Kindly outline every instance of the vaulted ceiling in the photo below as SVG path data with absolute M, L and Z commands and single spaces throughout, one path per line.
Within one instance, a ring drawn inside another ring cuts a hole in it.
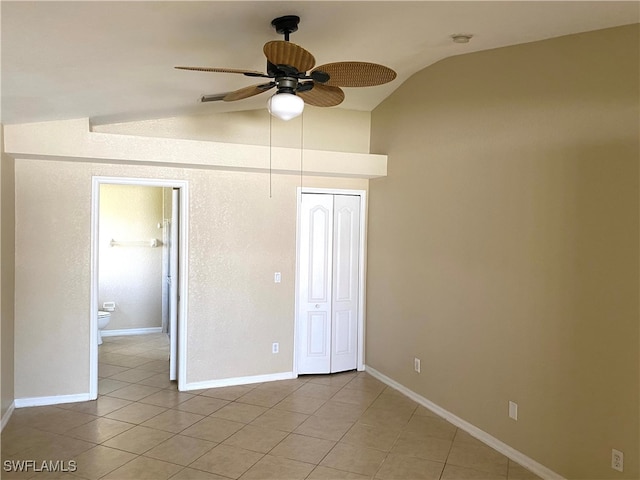
M 174 70 L 177 65 L 211 66 L 265 71 L 266 64 L 261 48 L 266 41 L 282 39 L 269 24 L 274 17 L 293 14 L 301 17 L 300 30 L 291 35 L 291 40 L 309 50 L 320 64 L 338 61 L 358 60 L 385 64 L 398 72 L 398 78 L 387 85 L 364 88 L 346 88 L 346 98 L 340 108 L 372 110 L 411 75 L 445 57 L 638 22 L 639 2 L 579 1 L 505 2 L 461 1 L 439 2 L 366 2 L 282 1 L 116 2 L 106 1 L 62 2 L 1 2 L 2 122 L 7 124 L 86 117 L 97 123 L 167 116 L 188 113 L 204 113 L 263 108 L 269 93 L 236 102 L 199 103 L 200 95 L 227 92 L 258 82 L 242 75 Z M 452 43 L 451 34 L 474 34 L 469 44 Z

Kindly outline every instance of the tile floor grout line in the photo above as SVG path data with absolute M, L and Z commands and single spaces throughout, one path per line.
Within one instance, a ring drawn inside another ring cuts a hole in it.
M 391 450 L 389 450 L 386 454 L 383 460 L 378 467 L 376 471 L 372 477 L 373 478 L 375 479 L 377 475 L 383 467 L 388 458 L 388 457 L 391 452 Z M 416 406 L 413 410 L 411 415 L 403 427 L 404 429 L 409 422 L 414 413 L 417 408 L 417 404 Z M 394 442 L 394 446 L 397 442 L 398 439 L 400 435 L 399 433 Z M 385 388 L 380 394 L 377 398 L 386 390 Z
M 456 428 L 447 453 L 447 455 L 445 458 L 443 468 L 440 474 L 439 479 L 440 480 L 442 480 L 443 475 L 445 470 L 448 463 L 449 456 L 453 448 L 454 442 L 457 434 L 459 430 L 460 429 Z

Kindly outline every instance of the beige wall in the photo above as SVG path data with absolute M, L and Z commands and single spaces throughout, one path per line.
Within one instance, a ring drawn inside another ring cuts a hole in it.
M 1 323 L 0 340 L 1 379 L 0 391 L 1 403 L 0 416 L 4 416 L 14 399 L 14 349 L 13 345 L 14 337 L 14 312 L 13 307 L 15 262 L 14 258 L 15 236 L 15 217 L 14 213 L 15 201 L 14 161 L 4 153 L 4 128 L 0 125 L 0 144 L 2 148 L 2 155 L 0 167 L 0 202 L 2 222 L 0 229 L 0 257 L 2 261 L 2 275 L 0 279 L 1 291 L 0 307 Z
M 562 475 L 571 479 L 639 478 L 639 205 L 639 39 L 636 25 L 448 58 L 414 75 L 372 113 L 372 152 L 388 153 L 388 178 L 371 180 L 368 242 L 367 364 Z M 625 452 L 625 473 L 610 469 L 612 447 Z M 508 400 L 519 403 L 519 421 L 508 419 Z M 422 374 L 413 372 L 413 356 L 421 358 Z
M 296 209 L 296 187 L 301 186 L 368 189 L 368 180 L 287 175 L 272 175 L 272 198 L 269 198 L 269 174 L 224 171 L 206 168 L 181 168 L 46 160 L 16 159 L 16 398 L 25 398 L 86 393 L 89 387 L 90 248 L 91 226 L 91 180 L 93 175 L 185 180 L 189 182 L 189 218 L 187 372 L 187 383 L 293 371 L 293 335 Z M 327 136 L 325 144 L 328 150 L 337 150 L 348 141 Z M 349 139 L 353 147 L 369 142 L 359 137 L 355 128 Z M 282 271 L 282 284 L 273 284 L 273 273 Z M 280 354 L 271 354 L 271 343 L 280 342 Z M 122 130 L 118 133 L 136 134 L 138 126 L 131 124 L 131 131 Z
M 294 148 L 299 148 L 302 143 L 305 149 L 337 151 L 355 153 L 369 153 L 370 125 L 371 112 L 367 112 L 327 108 L 307 107 L 301 117 L 287 121 L 281 121 L 270 116 L 266 109 L 216 114 L 184 116 L 114 124 L 94 125 L 91 131 L 109 133 L 225 142 L 252 145 L 269 145 Z
M 162 243 L 162 231 L 157 225 L 163 225 L 163 189 L 159 187 L 128 185 L 100 185 L 99 238 L 99 309 L 106 302 L 112 301 L 116 303 L 116 310 L 112 312 L 109 324 L 104 330 L 162 327 L 162 272 L 163 250 L 162 244 L 155 248 L 148 246 L 111 246 L 111 239 L 120 242 L 131 242 L 148 241 L 155 239 Z
M 0 329 L 0 340 L 1 380 L 0 391 L 1 403 L 0 416 L 4 416 L 14 400 L 14 276 L 15 264 L 14 260 L 15 230 L 14 226 L 15 220 L 14 210 L 15 206 L 14 195 L 15 191 L 14 172 L 14 160 L 5 155 L 3 145 L 3 128 L 0 124 L 0 144 L 2 148 L 2 153 L 0 167 L 0 206 L 1 210 L 0 243 L 1 272 L 0 284 L 1 288 L 0 309 L 1 320 Z

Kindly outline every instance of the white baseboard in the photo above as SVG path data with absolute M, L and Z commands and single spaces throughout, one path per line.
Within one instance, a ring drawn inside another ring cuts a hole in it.
M 101 330 L 101 335 L 104 337 L 114 336 L 137 335 L 141 335 L 155 333 L 162 333 L 162 327 L 148 327 L 144 328 L 117 329 L 111 330 Z
M 92 400 L 89 393 L 81 393 L 83 394 L 61 395 L 55 396 L 35 397 L 15 399 L 15 408 L 51 405 L 67 403 L 82 402 Z
M 293 379 L 298 377 L 294 372 L 283 372 L 279 373 L 253 376 L 237 377 L 224 379 L 187 383 L 185 387 L 184 391 L 205 389 L 230 386 L 258 383 L 282 380 Z
M 8 422 L 12 414 L 15 409 L 15 401 L 13 401 L 8 408 L 4 415 L 2 415 L 0 422 L 0 432 L 4 429 Z
M 409 389 L 371 367 L 366 365 L 364 370 L 374 377 L 402 393 L 408 397 L 442 417 L 457 427 L 521 465 L 542 478 L 550 480 L 566 480 L 565 478 L 524 454 L 506 444 L 484 431 Z

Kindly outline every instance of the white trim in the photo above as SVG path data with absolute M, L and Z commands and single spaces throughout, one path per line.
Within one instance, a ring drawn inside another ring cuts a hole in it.
M 162 327 L 148 327 L 144 328 L 134 328 L 124 329 L 102 330 L 101 333 L 102 337 L 118 336 L 135 335 L 141 335 L 155 333 L 162 333 Z
M 13 401 L 9 406 L 7 410 L 4 415 L 2 415 L 0 422 L 0 432 L 3 430 L 9 421 L 11 416 L 13 413 L 15 409 L 15 401 Z
M 82 402 L 92 400 L 90 393 L 82 393 L 84 394 L 60 395 L 54 396 L 36 397 L 24 398 L 15 400 L 15 407 L 20 408 L 38 406 L 52 405 L 68 403 Z
M 367 191 L 354 189 L 321 188 L 309 187 L 297 187 L 297 194 L 296 253 L 294 319 L 294 336 L 293 371 L 298 373 L 298 341 L 299 281 L 298 275 L 300 256 L 300 209 L 303 193 L 318 194 L 347 195 L 360 196 L 360 234 L 359 257 L 359 280 L 360 284 L 358 306 L 358 337 L 357 370 L 361 371 L 365 370 L 364 357 L 364 343 L 365 339 L 364 330 L 364 314 L 366 301 L 366 233 L 367 221 Z
M 359 252 L 360 256 L 359 261 L 359 276 L 360 286 L 358 312 L 358 355 L 357 360 L 358 364 L 357 368 L 360 372 L 365 370 L 364 356 L 365 348 L 365 327 L 366 287 L 366 239 L 367 235 L 366 231 L 367 225 L 366 218 L 368 202 L 367 192 L 364 189 L 359 192 L 361 198 L 360 207 L 360 241 Z
M 508 445 L 472 424 L 416 393 L 373 368 L 367 365 L 365 370 L 374 377 L 402 393 L 408 397 L 442 417 L 446 420 L 497 451 L 526 468 L 535 474 L 547 480 L 566 480 L 565 478 L 517 450 Z
M 98 266 L 99 237 L 98 233 L 99 229 L 99 192 L 101 183 L 97 177 L 92 177 L 91 212 L 91 252 L 90 254 L 91 262 L 90 309 L 89 348 L 90 357 L 89 374 L 89 394 L 92 400 L 97 399 L 98 393 L 98 346 L 97 342 L 98 326 L 97 322 L 98 314 L 98 295 L 99 289 Z
M 181 391 L 185 389 L 187 384 L 187 333 L 188 323 L 187 319 L 188 305 L 188 300 L 189 234 L 189 223 L 190 219 L 189 210 L 189 201 L 190 197 L 188 181 L 178 183 L 180 190 L 179 207 L 180 211 L 179 222 L 179 245 L 178 260 L 179 264 L 178 317 L 178 356 L 177 360 L 178 364 L 178 390 Z
M 214 388 L 240 385 L 258 383 L 282 380 L 294 379 L 298 376 L 293 372 L 281 372 L 281 373 L 258 375 L 254 376 L 236 377 L 224 379 L 187 383 L 184 389 L 179 389 L 182 391 L 196 390 Z
M 100 184 L 132 185 L 175 188 L 180 189 L 180 211 L 179 282 L 178 329 L 178 390 L 184 390 L 186 386 L 187 358 L 187 323 L 188 273 L 189 191 L 189 181 L 180 180 L 149 178 L 92 176 L 91 240 L 91 281 L 90 304 L 90 353 L 89 400 L 95 400 L 98 395 L 98 358 L 97 331 L 98 299 L 99 292 L 98 257 L 99 198 Z

